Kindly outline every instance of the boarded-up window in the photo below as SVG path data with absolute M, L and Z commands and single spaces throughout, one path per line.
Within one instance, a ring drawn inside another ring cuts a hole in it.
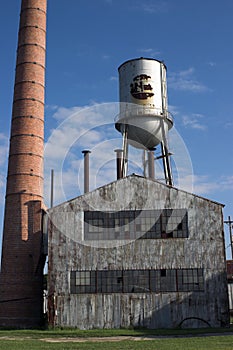
M 178 290 L 180 291 L 201 290 L 204 288 L 203 273 L 203 269 L 183 269 L 177 271 L 177 276 Z
M 145 293 L 150 292 L 150 280 L 149 271 L 151 270 L 125 270 L 123 274 L 123 283 L 124 281 L 123 288 L 123 292 L 126 293 Z
M 84 240 L 131 240 L 140 239 L 179 238 L 188 238 L 188 214 L 186 209 L 164 209 L 162 210 L 127 210 L 115 212 L 87 211 L 84 212 Z
M 204 277 L 202 268 L 195 268 L 193 269 L 163 269 L 157 270 L 153 269 L 147 270 L 140 269 L 138 270 L 134 269 L 124 270 L 107 270 L 85 271 L 72 271 L 70 276 L 71 284 L 71 293 L 75 294 L 88 293 L 144 293 L 153 292 L 160 293 L 171 292 L 204 291 Z

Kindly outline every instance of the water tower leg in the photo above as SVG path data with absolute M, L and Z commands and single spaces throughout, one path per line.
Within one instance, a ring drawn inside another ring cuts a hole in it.
M 142 160 L 143 172 L 143 176 L 146 177 L 146 172 L 147 174 L 146 169 L 147 163 L 146 156 L 146 152 L 145 148 L 142 152 Z
M 161 144 L 161 148 L 163 164 L 164 171 L 166 183 L 168 185 L 173 186 L 172 172 L 171 169 L 170 161 L 168 153 L 168 150 L 166 142 L 162 141 Z
M 161 127 L 163 139 L 161 143 L 161 148 L 163 163 L 164 172 L 165 176 L 166 184 L 172 186 L 173 186 L 172 172 L 171 167 L 169 155 L 168 150 L 168 145 L 166 136 L 164 128 L 164 124 L 163 121 Z
M 128 166 L 128 135 L 127 126 L 126 126 L 123 133 L 123 151 L 122 168 L 122 177 L 126 177 L 127 176 Z

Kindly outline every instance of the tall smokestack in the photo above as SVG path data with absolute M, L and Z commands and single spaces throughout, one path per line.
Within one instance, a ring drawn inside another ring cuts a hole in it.
M 41 325 L 42 315 L 43 269 L 44 262 L 42 254 L 41 211 L 43 196 L 43 159 L 44 137 L 44 95 L 45 73 L 46 25 L 46 12 L 47 0 L 22 0 L 19 31 L 13 106 L 7 182 L 5 205 L 5 210 L 0 281 L 0 326 L 7 326 L 21 328 L 35 327 Z

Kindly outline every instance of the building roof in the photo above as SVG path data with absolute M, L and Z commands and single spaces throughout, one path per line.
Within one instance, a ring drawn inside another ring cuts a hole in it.
M 90 194 L 95 192 L 96 191 L 104 190 L 105 188 L 112 187 L 117 184 L 120 183 L 124 182 L 128 183 L 130 181 L 134 180 L 138 180 L 138 182 L 142 181 L 148 183 L 153 183 L 153 182 L 162 187 L 164 187 L 172 191 L 177 191 L 180 193 L 186 194 L 192 196 L 196 198 L 199 198 L 205 201 L 224 207 L 224 204 L 214 201 L 198 195 L 192 193 L 172 186 L 167 185 L 155 179 L 148 178 L 133 173 L 133 174 L 129 175 L 126 177 L 116 180 L 112 182 L 99 187 L 89 192 L 71 199 L 66 202 L 61 203 L 58 205 L 54 206 L 54 208 L 64 204 L 69 203 L 79 198 L 85 197 Z

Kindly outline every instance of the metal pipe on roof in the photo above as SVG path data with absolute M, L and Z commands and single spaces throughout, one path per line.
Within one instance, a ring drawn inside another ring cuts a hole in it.
M 117 176 L 117 180 L 123 177 L 122 168 L 123 152 L 123 150 L 121 149 L 117 149 L 115 150 L 116 154 L 116 160 Z
M 152 179 L 156 178 L 155 177 L 155 173 L 154 160 L 154 150 L 149 150 L 148 153 L 148 177 Z
M 53 205 L 54 191 L 54 171 L 55 170 L 51 169 L 51 184 L 50 199 L 50 206 L 52 209 Z
M 83 150 L 82 152 L 84 155 L 84 193 L 90 192 L 89 191 L 89 153 L 91 153 L 91 151 L 87 150 Z

